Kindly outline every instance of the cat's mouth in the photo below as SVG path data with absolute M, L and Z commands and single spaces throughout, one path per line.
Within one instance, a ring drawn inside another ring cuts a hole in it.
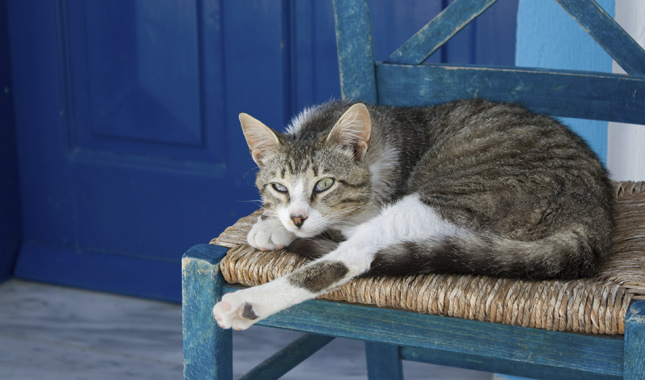
M 326 223 L 321 223 L 315 220 L 309 220 L 309 218 L 303 222 L 299 222 L 295 223 L 291 219 L 286 222 L 281 219 L 281 221 L 286 230 L 292 233 L 300 238 L 309 238 L 314 237 L 322 233 L 328 229 Z
M 300 238 L 308 238 L 316 236 L 328 229 L 328 223 L 325 217 L 315 210 L 310 208 L 303 210 L 298 210 L 286 208 L 278 211 L 280 221 L 285 229 Z
M 298 227 L 290 223 L 286 224 L 283 221 L 283 226 L 290 232 L 300 238 L 309 238 L 314 237 L 320 234 L 326 230 L 326 228 L 319 226 L 314 226 L 312 222 L 308 227 L 306 223 Z

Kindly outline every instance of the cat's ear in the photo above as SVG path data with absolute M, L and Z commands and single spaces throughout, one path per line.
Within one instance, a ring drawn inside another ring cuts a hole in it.
M 360 102 L 351 106 L 339 119 L 327 137 L 327 141 L 332 141 L 352 149 L 356 160 L 362 160 L 370 146 L 371 128 L 371 120 L 369 112 L 366 106 Z
M 253 159 L 259 167 L 262 165 L 262 159 L 273 154 L 281 144 L 275 132 L 258 120 L 245 113 L 240 113 L 239 118 L 243 132 L 250 150 Z

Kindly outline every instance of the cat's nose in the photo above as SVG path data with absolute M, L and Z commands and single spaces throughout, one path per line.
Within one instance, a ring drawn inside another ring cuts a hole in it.
M 295 226 L 299 228 L 301 228 L 301 227 L 307 218 L 307 216 L 299 215 L 291 215 L 291 219 L 292 219 Z

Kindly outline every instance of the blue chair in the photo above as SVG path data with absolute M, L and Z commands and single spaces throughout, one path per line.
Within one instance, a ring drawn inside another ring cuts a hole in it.
M 478 97 L 498 101 L 519 103 L 535 111 L 552 115 L 645 124 L 645 52 L 593 0 L 557 0 L 626 71 L 627 75 L 519 68 L 503 68 L 433 64 L 422 64 L 427 57 L 495 1 L 491 0 L 457 0 L 393 53 L 386 62 L 374 62 L 371 46 L 368 0 L 334 0 L 342 93 L 344 98 L 389 105 L 410 106 L 433 104 L 459 99 Z M 306 332 L 304 336 L 271 357 L 247 374 L 244 379 L 271 379 L 278 378 L 336 337 L 346 337 L 365 341 L 369 379 L 402 379 L 401 360 L 411 360 L 543 379 L 645 379 L 645 302 L 628 294 L 629 303 L 624 308 L 624 334 L 610 335 L 548 330 L 501 323 L 494 323 L 354 304 L 316 300 L 306 302 L 267 318 L 257 324 Z M 184 373 L 186 379 L 232 379 L 232 360 L 231 331 L 219 329 L 211 314 L 212 305 L 225 293 L 236 290 L 239 286 L 227 283 L 221 273 L 220 262 L 227 254 L 227 247 L 201 243 L 189 249 L 182 260 L 183 296 Z M 634 236 L 625 238 L 632 248 L 637 240 L 644 242 L 645 184 L 624 183 L 616 186 L 625 207 L 636 207 L 625 213 L 625 217 L 639 216 L 641 221 L 636 223 Z M 631 269 L 642 282 L 641 288 L 645 294 L 645 254 L 641 244 Z M 578 326 L 578 331 L 593 331 L 594 327 Z

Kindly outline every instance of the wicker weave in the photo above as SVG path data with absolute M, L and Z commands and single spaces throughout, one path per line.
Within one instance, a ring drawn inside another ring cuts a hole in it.
M 596 277 L 569 281 L 556 280 L 534 281 L 467 275 L 430 274 L 398 277 L 373 277 L 356 279 L 321 298 L 400 309 L 424 313 L 553 330 L 600 334 L 623 334 L 625 314 L 631 301 L 635 299 L 645 299 L 645 182 L 616 182 L 618 230 L 612 257 Z M 227 282 L 255 286 L 282 276 L 305 264 L 308 260 L 284 251 L 261 252 L 246 245 L 246 234 L 257 218 L 257 212 L 241 219 L 210 243 L 231 248 L 219 266 Z

